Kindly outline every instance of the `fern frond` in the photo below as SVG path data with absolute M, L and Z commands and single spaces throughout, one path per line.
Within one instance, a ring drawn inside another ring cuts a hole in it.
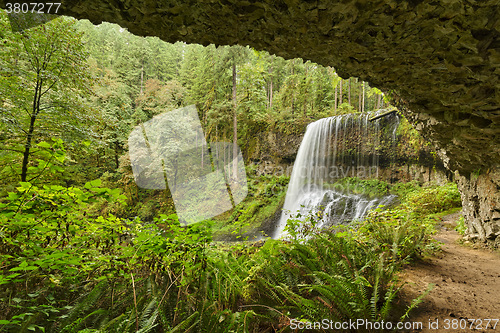
M 85 313 L 95 306 L 98 300 L 101 298 L 108 286 L 107 280 L 103 280 L 96 285 L 88 294 L 83 296 L 77 300 L 77 304 L 69 311 L 68 315 L 61 324 L 60 327 L 61 327 L 60 332 L 71 332 L 72 328 L 77 324 L 75 323 L 85 317 Z M 91 313 L 95 314 L 95 311 Z
M 169 333 L 186 332 L 187 332 L 193 328 L 200 322 L 199 314 L 198 310 L 191 315 L 183 321 L 174 327 Z

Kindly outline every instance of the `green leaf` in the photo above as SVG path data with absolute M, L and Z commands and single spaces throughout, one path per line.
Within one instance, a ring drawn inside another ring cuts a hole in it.
M 18 191 L 23 192 L 27 190 L 29 190 L 32 185 L 30 182 L 20 182 L 19 185 L 21 185 L 17 187 Z
M 89 189 L 93 188 L 100 187 L 102 183 L 100 179 L 96 179 L 89 182 L 85 183 L 84 188 Z
M 36 331 L 37 328 L 41 330 L 43 332 L 45 332 L 45 328 L 37 325 L 31 324 L 32 325 L 28 326 L 28 330 L 32 331 Z
M 19 273 L 15 273 L 7 276 L 1 275 L 0 276 L 0 285 L 10 283 L 11 281 L 11 280 L 20 275 Z
M 15 267 L 9 270 L 10 271 L 27 271 L 36 270 L 40 268 L 37 266 L 22 266 L 23 263 L 27 263 L 25 262 L 23 262 L 19 267 Z
M 66 157 L 66 155 L 62 153 L 58 153 L 54 154 L 55 158 L 60 162 L 64 162 Z
M 39 143 L 36 145 L 43 148 L 47 148 L 47 149 L 51 148 L 51 145 L 47 142 L 44 141 Z

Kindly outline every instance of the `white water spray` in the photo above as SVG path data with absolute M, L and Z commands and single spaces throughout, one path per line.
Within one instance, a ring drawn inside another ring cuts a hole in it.
M 354 194 L 350 189 L 335 183 L 336 179 L 348 177 L 371 178 L 377 178 L 379 169 L 381 134 L 380 119 L 369 123 L 369 119 L 377 113 L 343 115 L 322 119 L 308 125 L 306 132 L 297 154 L 290 180 L 281 218 L 272 238 L 278 238 L 285 235 L 284 231 L 288 218 L 303 220 L 312 214 L 317 222 L 317 227 L 324 227 L 360 219 L 372 208 L 389 203 L 395 196 L 386 196 L 379 198 L 370 198 L 361 194 Z M 393 115 L 394 121 L 390 120 L 389 137 L 394 143 L 396 139 L 396 130 L 399 123 L 398 115 Z M 389 147 L 395 147 L 392 143 Z

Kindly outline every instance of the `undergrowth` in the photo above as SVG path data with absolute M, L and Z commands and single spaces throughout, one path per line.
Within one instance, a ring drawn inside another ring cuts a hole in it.
M 339 232 L 310 229 L 307 239 L 269 240 L 256 245 L 239 243 L 219 247 L 211 241 L 210 225 L 201 223 L 188 227 L 181 227 L 174 216 L 160 216 L 151 223 L 144 223 L 137 219 L 132 223 L 110 215 L 87 221 L 79 209 L 95 196 L 109 196 L 109 191 L 95 183 L 87 185 L 88 195 L 71 189 L 45 187 L 41 189 L 26 183 L 3 204 L 1 227 L 4 237 L 2 241 L 2 309 L 1 330 L 5 332 L 204 332 L 286 332 L 292 319 L 314 321 L 325 319 L 336 321 L 363 318 L 373 320 L 394 320 L 394 302 L 399 288 L 396 273 L 401 264 L 424 248 L 430 234 L 425 226 L 409 226 L 404 217 L 378 211 L 362 225 Z M 75 203 L 69 199 L 80 198 Z
M 467 227 L 465 224 L 464 217 L 462 216 L 457 220 L 457 224 L 455 228 L 455 229 L 460 235 L 464 236 L 466 231 L 467 231 Z
M 232 243 L 220 244 L 213 242 L 213 220 L 188 226 L 181 226 L 175 214 L 161 215 L 148 222 L 121 218 L 108 213 L 97 217 L 87 215 L 86 210 L 101 199 L 119 206 L 126 200 L 120 191 L 103 187 L 101 181 L 91 181 L 81 188 L 23 182 L 0 203 L 0 332 L 7 332 L 256 332 L 288 332 L 293 319 L 311 322 L 326 319 L 334 322 L 361 319 L 393 321 L 407 319 L 409 311 L 420 303 L 421 297 L 409 304 L 402 314 L 395 306 L 398 291 L 401 287 L 396 275 L 402 266 L 432 248 L 433 220 L 425 215 L 457 204 L 454 186 L 433 187 L 408 191 L 400 207 L 384 211 L 377 209 L 371 212 L 365 221 L 348 226 L 319 230 L 312 219 L 298 228 L 296 221 L 290 220 L 288 228 L 290 237 L 284 240 L 267 240 L 254 243 Z M 249 185 L 256 200 L 262 201 L 274 186 L 283 185 L 288 181 L 284 178 L 267 183 L 261 180 Z M 259 211 L 248 205 L 233 214 L 240 219 L 249 219 Z M 434 203 L 436 196 L 442 200 L 438 204 Z
M 213 227 L 214 238 L 221 240 L 250 240 L 263 236 L 267 236 L 261 229 L 267 225 L 272 226 L 277 214 L 280 212 L 285 198 L 287 185 L 289 181 L 289 177 L 285 175 L 275 176 L 267 174 L 259 174 L 254 167 L 250 166 L 247 169 L 247 180 L 248 192 L 247 197 L 232 210 L 222 214 L 211 220 Z

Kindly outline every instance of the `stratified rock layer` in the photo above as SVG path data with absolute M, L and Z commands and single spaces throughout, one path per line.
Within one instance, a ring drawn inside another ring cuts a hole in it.
M 490 170 L 480 175 L 472 174 L 469 179 L 461 175 L 457 175 L 457 181 L 461 193 L 463 205 L 463 213 L 468 223 L 468 228 L 467 237 L 471 240 L 480 240 L 488 242 L 496 247 L 500 247 L 500 209 L 499 205 L 500 199 L 500 167 L 495 170 Z
M 493 236 L 487 229 L 497 230 L 500 222 L 492 216 L 500 209 L 497 186 L 495 195 L 490 195 L 499 176 L 500 146 L 500 12 L 499 0 L 329 0 L 267 0 L 263 1 L 241 0 L 108 0 L 98 1 L 84 0 L 74 1 L 68 0 L 61 5 L 60 13 L 90 20 L 95 23 L 105 21 L 117 23 L 138 35 L 155 35 L 168 42 L 180 41 L 204 44 L 247 44 L 287 58 L 299 57 L 335 67 L 338 73 L 344 77 L 357 76 L 390 94 L 417 128 L 440 149 L 440 154 L 450 169 L 458 171 L 465 209 L 465 214 L 471 230 L 483 240 Z M 0 5 L 5 8 L 5 0 L 0 0 Z

